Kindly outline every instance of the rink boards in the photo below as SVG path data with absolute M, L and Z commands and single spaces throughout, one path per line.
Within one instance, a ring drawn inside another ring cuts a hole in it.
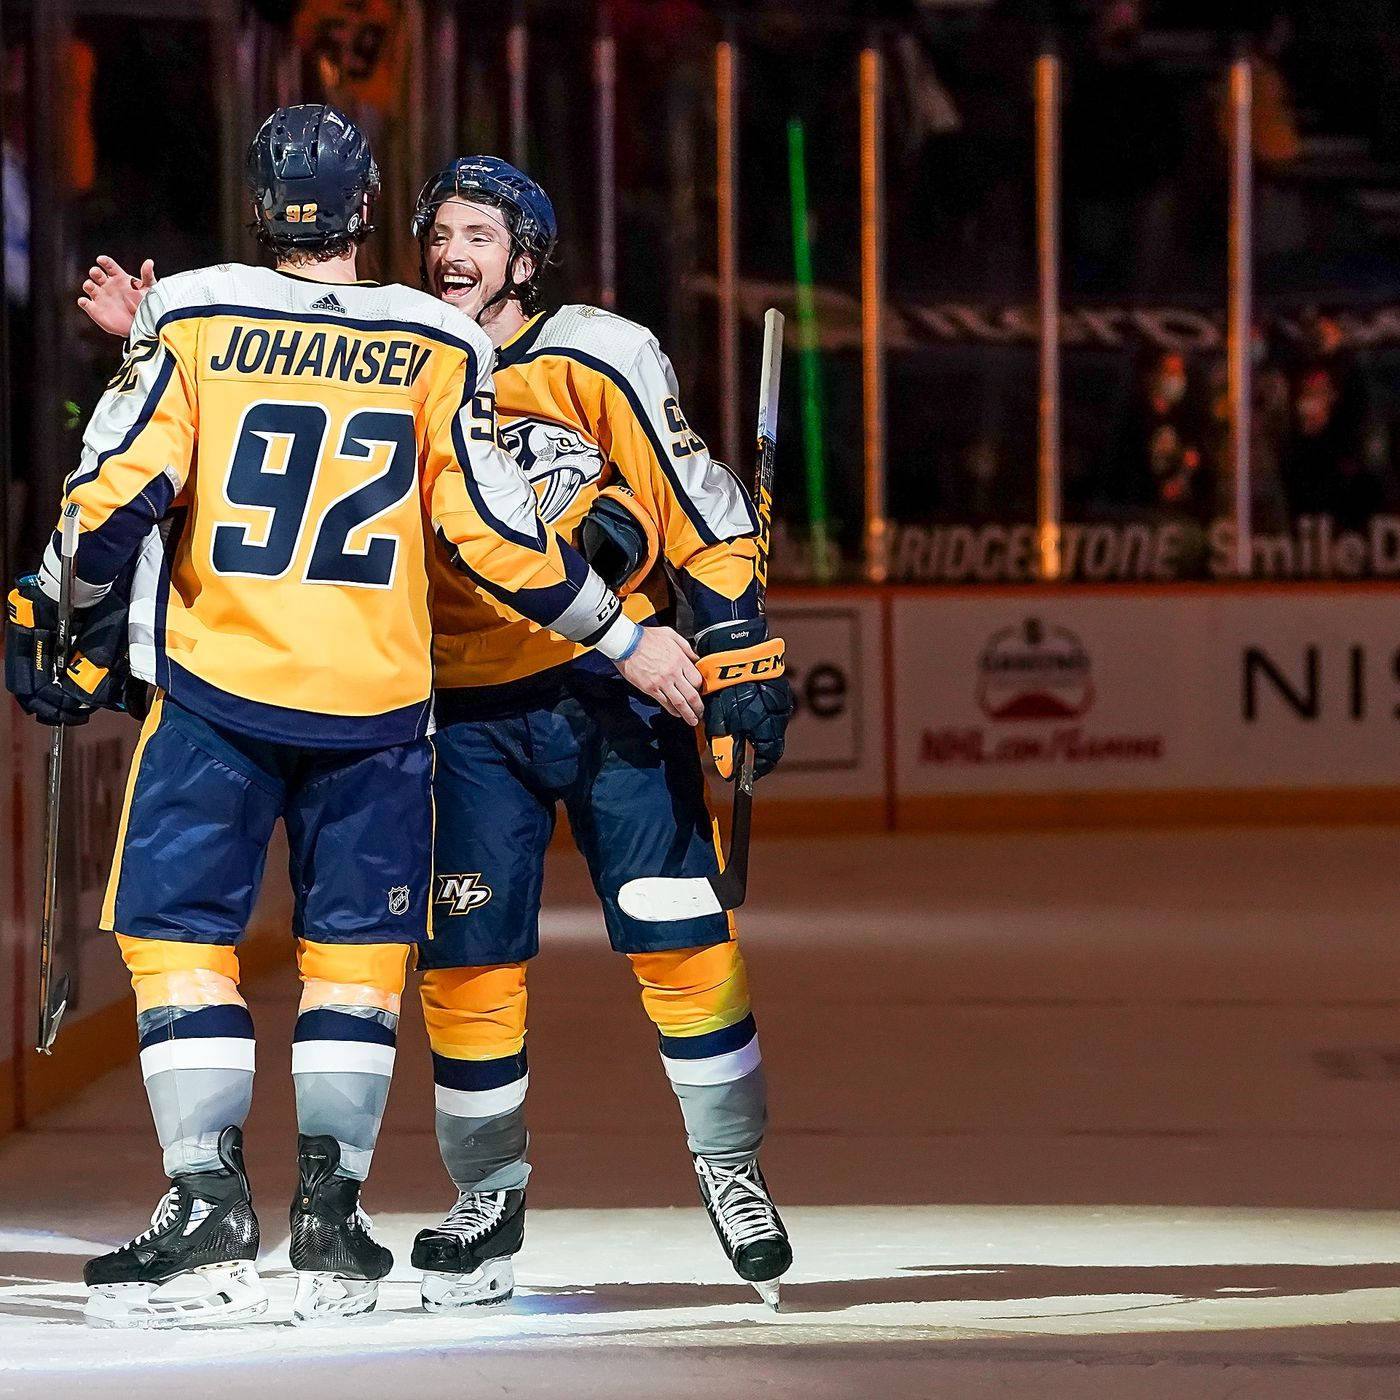
M 790 732 L 790 761 L 764 784 L 758 809 L 768 831 L 1019 827 L 1400 819 L 1400 769 L 1393 757 L 1400 718 L 1400 615 L 1387 585 L 1296 585 L 834 590 L 775 596 L 771 613 L 787 639 L 799 708 Z
M 1400 718 L 1400 618 L 1390 586 L 1297 585 L 781 590 L 772 597 L 771 616 L 786 641 L 797 707 L 784 766 L 758 789 L 757 829 L 769 835 L 910 829 L 1400 820 L 1395 741 Z M 0 1106 L 0 1132 L 25 1122 L 134 1049 L 125 975 L 97 921 L 137 727 L 107 714 L 71 734 L 62 911 L 65 960 L 76 970 L 73 1004 L 54 1058 L 34 1054 L 34 972 L 40 904 L 45 733 L 5 705 L 0 738 L 11 758 L 9 787 L 0 811 Z M 286 930 L 268 925 L 251 936 L 243 962 L 250 968 L 284 955 Z M 728 796 L 716 779 L 713 789 L 721 810 Z

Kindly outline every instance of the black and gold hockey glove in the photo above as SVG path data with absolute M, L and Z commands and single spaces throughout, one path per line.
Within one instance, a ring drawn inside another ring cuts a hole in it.
M 754 778 L 763 777 L 775 767 L 784 753 L 786 727 L 793 711 L 793 700 L 785 675 L 784 644 L 780 638 L 768 638 L 765 618 L 709 626 L 695 640 L 703 686 L 705 730 L 718 771 L 727 780 L 732 780 L 737 767 L 735 757 L 741 741 L 746 739 L 754 746 Z
M 62 677 L 55 676 L 54 661 L 58 614 L 58 605 L 43 592 L 36 575 L 20 578 L 8 597 L 5 649 L 5 684 L 24 710 L 46 725 L 83 725 L 97 708 L 122 708 L 126 677 L 127 611 L 125 600 L 114 594 L 89 608 L 75 611 L 70 661 Z
M 578 548 L 593 569 L 618 596 L 625 596 L 636 588 L 652 569 L 659 555 L 659 533 L 657 527 L 640 505 L 631 489 L 619 482 L 601 491 L 579 525 Z

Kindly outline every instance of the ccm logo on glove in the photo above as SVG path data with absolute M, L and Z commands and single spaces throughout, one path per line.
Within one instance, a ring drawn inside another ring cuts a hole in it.
M 709 627 L 697 637 L 698 665 L 703 681 L 705 730 L 719 773 L 727 780 L 733 778 L 741 742 L 747 741 L 753 748 L 755 778 L 765 776 L 783 756 L 785 730 L 794 706 L 785 672 L 785 649 L 782 639 L 766 637 L 767 625 L 761 618 Z
M 748 680 L 773 679 L 785 672 L 785 649 L 782 639 L 774 638 L 758 645 L 744 649 L 701 658 L 698 664 L 707 693 Z

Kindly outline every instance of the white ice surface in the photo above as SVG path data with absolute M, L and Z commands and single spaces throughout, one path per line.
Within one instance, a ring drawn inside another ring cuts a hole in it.
M 0 1145 L 0 1397 L 335 1397 L 800 1397 L 1075 1400 L 1394 1400 L 1400 1393 L 1400 969 L 1391 892 L 1400 832 L 1366 831 L 869 840 L 758 846 L 745 934 L 776 1112 L 764 1164 L 793 1234 L 797 1260 L 776 1316 L 730 1273 L 696 1204 L 670 1095 L 624 964 L 608 953 L 574 862 L 553 860 L 545 954 L 532 972 L 532 1204 L 516 1299 L 505 1309 L 443 1319 L 417 1312 L 410 1238 L 452 1200 L 436 1160 L 422 1035 L 408 1015 L 399 1075 L 366 1202 L 399 1261 L 374 1316 L 326 1327 L 292 1328 L 284 1230 L 292 1124 L 284 1050 L 295 999 L 291 975 L 263 979 L 250 996 L 264 1049 L 248 1145 L 274 1307 L 264 1322 L 203 1333 L 96 1333 L 80 1325 L 82 1260 L 139 1230 L 162 1187 L 135 1067 L 120 1069 L 41 1125 Z

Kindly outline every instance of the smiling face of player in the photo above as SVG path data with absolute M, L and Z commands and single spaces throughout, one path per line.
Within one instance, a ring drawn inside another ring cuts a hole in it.
M 424 241 L 424 257 L 430 288 L 433 294 L 476 319 L 504 284 L 511 251 L 511 240 L 503 211 L 494 206 L 453 197 L 439 205 Z M 492 305 L 482 326 L 503 320 L 523 321 L 517 300 L 510 298 Z M 534 268 L 529 256 L 521 255 L 516 259 L 515 276 L 518 281 L 529 277 Z

